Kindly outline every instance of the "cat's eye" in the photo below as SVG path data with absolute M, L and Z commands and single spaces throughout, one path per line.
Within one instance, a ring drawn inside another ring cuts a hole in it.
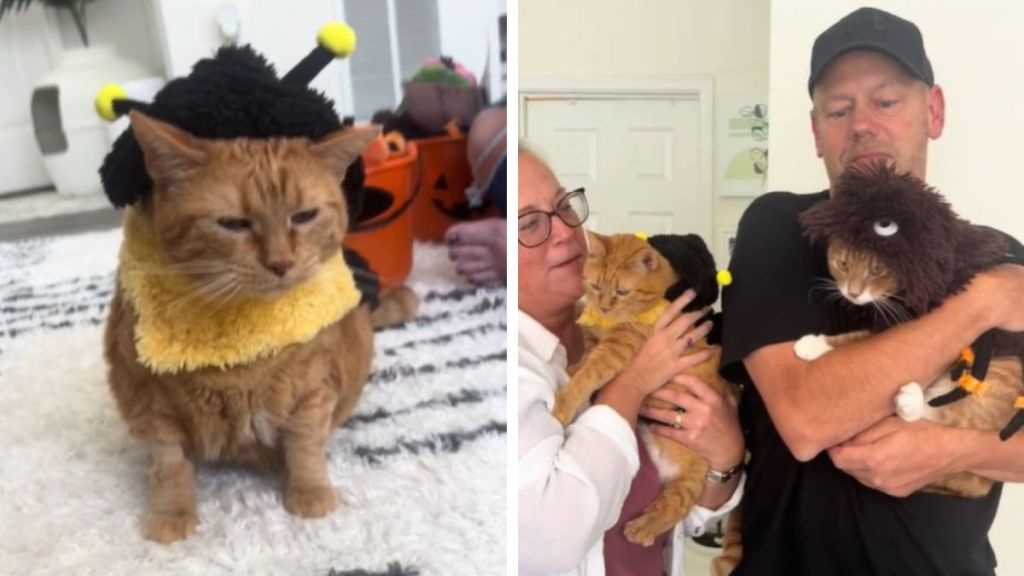
M 847 263 L 845 259 L 839 259 L 837 260 L 836 261 L 836 265 L 838 269 L 846 271 L 847 267 Z
M 239 232 L 251 229 L 253 223 L 249 219 L 233 217 L 222 217 L 217 219 L 217 224 L 227 230 L 234 232 Z
M 881 264 L 875 263 L 871 265 L 870 270 L 871 274 L 877 276 L 882 274 L 884 270 Z
M 616 294 L 621 297 L 627 296 L 630 292 L 630 290 L 628 289 L 616 289 Z
M 315 208 L 295 213 L 291 217 L 291 221 L 293 225 L 300 225 L 312 221 L 318 214 L 319 209 Z
M 590 283 L 589 285 L 592 290 L 596 291 L 600 291 L 600 286 L 596 283 Z

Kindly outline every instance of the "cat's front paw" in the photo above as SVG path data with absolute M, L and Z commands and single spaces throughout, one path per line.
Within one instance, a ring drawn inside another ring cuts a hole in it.
M 656 516 L 655 514 L 645 514 L 627 523 L 624 528 L 624 535 L 629 542 L 646 547 L 652 546 L 656 539 L 663 532 L 659 528 Z
M 572 420 L 575 413 L 569 409 L 566 404 L 556 402 L 556 404 L 552 412 L 553 417 L 564 427 L 567 427 Z
M 197 517 L 195 511 L 184 509 L 170 512 L 150 513 L 146 520 L 145 535 L 147 539 L 166 544 L 185 539 L 195 531 L 197 524 Z
M 309 487 L 290 489 L 285 494 L 285 507 L 292 514 L 305 518 L 315 518 L 322 517 L 330 513 L 337 507 L 338 501 L 337 495 L 333 488 L 329 486 Z
M 923 390 L 921 386 L 915 382 L 911 382 L 901 387 L 895 398 L 896 412 L 901 419 L 908 422 L 913 422 L 922 418 L 926 405 Z
M 833 348 L 828 343 L 825 335 L 805 335 L 798 340 L 794 345 L 794 351 L 797 356 L 806 361 L 811 361 L 816 359 L 831 351 Z

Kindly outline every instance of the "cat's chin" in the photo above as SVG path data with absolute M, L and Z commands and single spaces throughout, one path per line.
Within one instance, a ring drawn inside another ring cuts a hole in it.
M 291 291 L 305 282 L 305 280 L 301 279 L 299 280 L 276 283 L 265 286 L 254 286 L 248 287 L 245 291 L 250 296 L 267 300 L 274 300 L 287 294 Z
M 855 297 L 854 297 L 845 292 L 840 292 L 846 301 L 857 306 L 864 306 L 885 298 L 884 297 L 879 297 L 869 291 L 864 292 Z

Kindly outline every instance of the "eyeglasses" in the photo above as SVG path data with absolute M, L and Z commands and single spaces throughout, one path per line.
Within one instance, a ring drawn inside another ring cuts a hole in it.
M 537 247 L 547 241 L 551 234 L 552 226 L 552 217 L 557 216 L 566 225 L 572 228 L 578 227 L 585 222 L 589 214 L 589 209 L 584 188 L 580 188 L 567 193 L 555 206 L 554 211 L 533 210 L 518 216 L 518 241 L 520 245 L 529 248 Z

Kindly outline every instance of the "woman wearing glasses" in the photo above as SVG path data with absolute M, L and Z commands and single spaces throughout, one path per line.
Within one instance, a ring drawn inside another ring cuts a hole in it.
M 688 292 L 675 301 L 656 323 L 654 333 L 628 367 L 597 394 L 592 404 L 565 430 L 550 413 L 557 389 L 568 381 L 567 368 L 582 356 L 583 335 L 576 323 L 576 305 L 583 294 L 582 271 L 587 249 L 581 226 L 589 214 L 584 190 L 565 191 L 549 168 L 533 152 L 519 148 L 519 354 L 518 377 L 519 422 L 519 565 L 521 574 L 552 574 L 661 576 L 666 570 L 662 544 L 646 548 L 626 542 L 621 528 L 657 496 L 661 488 L 658 473 L 634 431 L 644 398 L 674 378 L 693 393 L 663 397 L 687 408 L 683 430 L 670 429 L 669 434 L 716 462 L 723 457 L 740 462 L 744 448 L 733 401 L 724 401 L 703 382 L 679 373 L 708 359 L 708 351 L 685 354 L 687 340 L 704 338 L 711 324 L 694 325 L 701 313 L 678 314 L 694 295 Z M 699 534 L 707 520 L 729 512 L 738 498 L 738 477 L 715 486 L 709 483 L 684 526 L 689 535 Z

